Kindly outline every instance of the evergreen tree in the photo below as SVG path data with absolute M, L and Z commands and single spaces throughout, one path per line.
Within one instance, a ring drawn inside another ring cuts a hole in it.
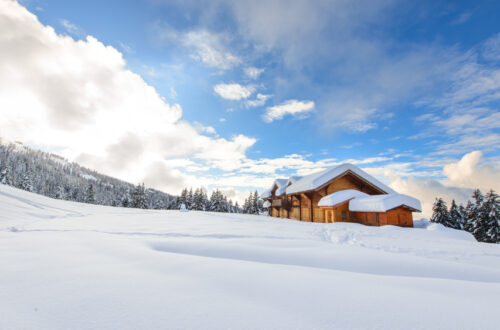
M 130 205 L 130 199 L 128 191 L 122 196 L 124 197 L 122 197 L 120 202 L 122 207 L 129 207 Z
M 84 201 L 85 203 L 94 204 L 96 203 L 94 189 L 94 187 L 92 183 L 90 183 L 87 187 L 86 191 L 85 192 Z
M 476 218 L 476 210 L 475 205 L 470 202 L 472 201 L 467 201 L 467 202 L 464 213 L 464 230 L 469 231 L 467 232 L 472 232 L 474 226 L 474 222 Z
M 247 214 L 248 212 L 249 214 L 249 198 L 245 198 L 244 203 L 242 209 L 243 213 Z
M 12 185 L 12 180 L 10 171 L 10 167 L 6 166 L 0 172 L 0 182 L 1 184 Z
M 435 202 L 433 206 L 433 213 L 430 220 L 432 222 L 439 223 L 445 225 L 449 224 L 449 214 L 447 209 L 446 204 L 441 198 L 436 198 Z
M 209 200 L 207 194 L 204 190 L 201 190 L 201 198 L 202 202 L 201 203 L 202 207 L 201 210 L 205 211 L 209 209 Z
M 463 229 L 463 216 L 460 212 L 455 200 L 452 200 L 449 213 L 449 222 L 447 226 L 456 229 Z
M 485 219 L 484 224 L 486 228 L 485 231 L 485 242 L 496 243 L 500 243 L 500 203 L 499 196 L 492 189 L 485 195 L 484 208 L 484 213 Z
M 469 219 L 471 226 L 471 232 L 478 241 L 485 241 L 487 237 L 486 236 L 486 230 L 487 232 L 486 225 L 487 217 L 483 203 L 484 202 L 484 198 L 482 194 L 479 189 L 475 189 L 472 196 L 475 202 L 472 214 L 473 218 Z
M 160 209 L 164 209 L 165 207 L 165 206 L 162 200 L 161 199 L 157 199 L 154 203 L 153 205 L 153 209 L 160 210 Z
M 181 208 L 180 207 L 183 203 L 186 207 L 188 191 L 187 188 L 184 188 L 181 193 L 181 194 L 178 199 L 178 203 L 177 208 Z
M 24 174 L 21 183 L 20 188 L 27 191 L 32 192 L 34 191 L 33 182 L 33 175 L 31 171 L 29 170 L 27 170 Z
M 144 183 L 137 185 L 134 190 L 131 197 L 132 198 L 131 202 L 131 206 L 134 208 L 146 209 L 148 208 L 147 197 L 145 189 Z
M 194 199 L 193 192 L 192 188 L 191 187 L 188 193 L 187 192 L 186 201 L 186 208 L 189 210 L 191 210 L 193 207 L 194 202 L 193 204 Z
M 65 188 L 61 185 L 59 184 L 56 189 L 56 192 L 54 197 L 58 199 L 66 199 L 66 193 Z

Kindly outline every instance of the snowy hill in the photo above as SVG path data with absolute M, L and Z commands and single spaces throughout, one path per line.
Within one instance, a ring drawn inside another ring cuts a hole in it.
M 169 328 L 300 329 L 367 328 L 390 329 L 498 329 L 498 300 L 500 296 L 500 245 L 478 243 L 467 233 L 433 225 L 423 228 L 371 227 L 355 224 L 330 224 L 308 223 L 249 215 L 214 213 L 144 210 L 91 205 L 52 199 L 0 184 L 0 325 L 0 329 L 162 329 Z
M 76 201 L 85 201 L 87 188 L 91 184 L 95 195 L 93 203 L 104 205 L 128 205 L 131 191 L 135 188 L 133 184 L 108 176 L 104 175 L 69 161 L 57 155 L 30 148 L 19 142 L 8 141 L 0 137 L 0 182 L 47 196 L 62 199 Z M 176 202 L 176 197 L 154 189 L 148 189 L 148 208 L 166 208 L 173 207 Z

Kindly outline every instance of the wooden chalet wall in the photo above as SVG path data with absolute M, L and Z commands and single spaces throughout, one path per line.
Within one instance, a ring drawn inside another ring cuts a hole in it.
M 395 225 L 405 227 L 413 227 L 412 211 L 404 207 L 400 207 L 395 209 L 384 212 L 354 212 L 354 217 L 353 221 L 356 222 L 367 225 L 381 226 L 384 225 Z

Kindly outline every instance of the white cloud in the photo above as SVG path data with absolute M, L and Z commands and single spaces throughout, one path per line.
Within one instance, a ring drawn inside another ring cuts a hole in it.
M 472 12 L 464 12 L 454 19 L 450 24 L 451 25 L 458 25 L 462 24 L 466 22 L 471 18 L 472 14 Z
M 171 105 L 138 75 L 128 70 L 121 53 L 111 46 L 106 46 L 92 36 L 78 42 L 67 36 L 57 35 L 51 27 L 42 25 L 36 17 L 16 2 L 0 1 L 0 86 L 0 131 L 3 137 L 42 147 L 47 150 L 55 150 L 63 156 L 106 174 L 131 182 L 146 181 L 150 186 L 177 194 L 180 186 L 205 179 L 188 175 L 181 169 L 169 167 L 168 160 L 180 158 L 197 159 L 213 168 L 232 168 L 243 160 L 246 152 L 257 140 L 239 134 L 227 139 L 200 134 L 194 126 L 181 120 L 182 112 L 180 105 Z M 205 133 L 215 133 L 214 128 L 202 126 Z
M 225 99 L 232 100 L 239 100 L 248 98 L 256 89 L 252 86 L 243 86 L 239 84 L 234 83 L 228 84 L 221 83 L 214 86 L 214 92 L 220 96 Z
M 249 67 L 244 69 L 245 75 L 252 79 L 257 79 L 264 71 L 264 69 L 263 68 Z
M 155 29 L 156 37 L 161 40 L 165 40 L 177 43 L 188 49 L 191 53 L 191 57 L 195 60 L 200 62 L 209 67 L 221 70 L 229 70 L 241 64 L 242 60 L 227 49 L 226 44 L 230 43 L 230 37 L 227 35 L 214 33 L 206 29 L 194 30 L 186 32 L 178 32 L 169 27 L 162 26 L 156 24 Z
M 123 42 L 119 41 L 118 44 L 123 51 L 130 54 L 134 53 L 134 52 L 131 46 Z
M 500 163 L 485 164 L 481 165 L 480 162 L 483 155 L 481 151 L 474 151 L 465 155 L 457 162 L 448 164 L 443 167 L 443 173 L 447 178 L 447 184 L 452 186 L 474 188 L 479 188 L 485 190 L 493 189 L 500 192 Z
M 486 60 L 499 61 L 500 59 L 500 32 L 490 38 L 485 42 L 483 46 L 482 53 L 483 58 L 488 59 Z
M 170 87 L 170 96 L 172 99 L 176 99 L 178 95 L 176 89 L 175 91 L 174 87 Z
M 272 95 L 269 95 L 258 93 L 255 100 L 249 100 L 245 101 L 245 103 L 246 107 L 250 108 L 251 107 L 255 107 L 262 106 L 266 103 L 268 99 L 272 97 Z
M 500 161 L 481 164 L 482 153 L 479 151 L 474 151 L 464 155 L 460 160 L 445 163 L 437 173 L 429 173 L 421 172 L 425 177 L 414 177 L 417 173 L 413 167 L 419 164 L 411 163 L 399 164 L 395 163 L 386 165 L 383 167 L 364 169 L 370 173 L 380 177 L 385 181 L 389 181 L 391 187 L 398 192 L 418 198 L 422 204 L 422 216 L 429 218 L 432 214 L 432 205 L 437 197 L 443 198 L 449 205 L 454 198 L 457 203 L 465 204 L 470 197 L 473 189 L 480 188 L 484 193 L 490 189 L 500 191 Z M 445 176 L 445 180 L 438 180 L 431 177 Z M 427 166 L 433 166 L 438 165 L 431 162 Z M 407 179 L 402 176 L 409 176 Z
M 315 105 L 313 101 L 308 101 L 288 100 L 279 105 L 267 108 L 266 112 L 263 116 L 263 121 L 270 123 L 275 120 L 281 120 L 284 116 L 289 115 L 299 118 L 303 117 L 309 113 L 314 110 Z
M 75 36 L 80 37 L 84 36 L 84 34 L 83 30 L 76 25 L 72 23 L 65 19 L 61 19 L 60 22 L 61 25 L 65 28 L 68 33 Z

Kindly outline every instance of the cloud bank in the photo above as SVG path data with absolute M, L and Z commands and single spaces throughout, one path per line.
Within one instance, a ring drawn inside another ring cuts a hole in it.
M 194 159 L 213 168 L 229 168 L 243 159 L 247 150 L 255 143 L 255 139 L 240 134 L 228 139 L 205 136 L 216 132 L 206 127 L 201 129 L 181 120 L 182 110 L 179 104 L 169 104 L 149 85 L 138 75 L 128 70 L 121 53 L 113 47 L 105 45 L 92 36 L 76 41 L 69 36 L 57 35 L 51 27 L 42 25 L 36 17 L 16 2 L 0 1 L 0 8 L 0 104 L 0 135 L 6 138 L 23 142 L 56 152 L 83 165 L 131 182 L 145 181 L 149 185 L 175 194 L 186 184 L 210 183 L 210 179 L 200 180 L 193 176 L 169 166 L 168 159 L 188 158 Z M 211 58 L 207 51 L 199 50 L 201 59 L 218 66 L 218 56 Z M 229 56 L 222 59 L 232 61 Z

